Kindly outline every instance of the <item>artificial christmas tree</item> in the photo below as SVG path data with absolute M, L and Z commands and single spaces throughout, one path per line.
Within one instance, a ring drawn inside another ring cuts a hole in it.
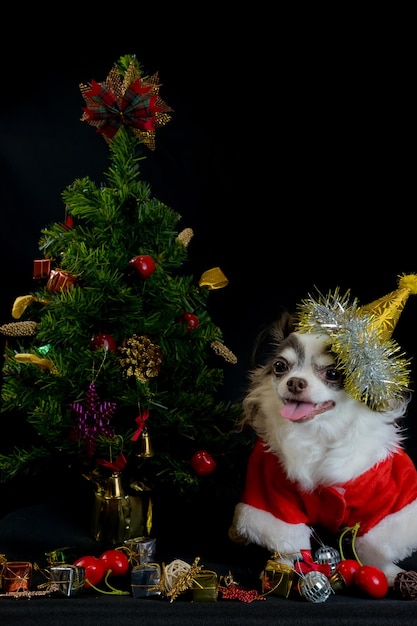
M 126 529 L 111 531 L 116 541 L 135 532 L 133 498 L 146 494 L 149 499 L 175 494 L 185 497 L 209 486 L 214 495 L 229 485 L 237 486 L 244 463 L 239 460 L 251 443 L 233 431 L 241 408 L 236 403 L 218 399 L 225 368 L 235 364 L 236 358 L 224 343 L 221 329 L 211 320 L 207 307 L 211 291 L 227 286 L 227 280 L 220 268 L 210 268 L 198 279 L 182 271 L 193 235 L 191 227 L 180 228 L 181 216 L 152 195 L 149 184 L 141 179 L 140 163 L 147 150 L 156 150 L 155 131 L 169 122 L 172 111 L 159 95 L 158 75 L 146 76 L 134 55 L 120 57 L 104 82 L 79 86 L 85 103 L 81 120 L 93 125 L 109 146 L 110 164 L 100 187 L 87 177 L 75 180 L 62 194 L 64 219 L 42 230 L 39 245 L 43 258 L 34 260 L 35 291 L 16 298 L 12 312 L 13 321 L 0 327 L 6 339 L 1 400 L 2 415 L 20 421 L 19 439 L 0 454 L 0 480 L 3 484 L 20 476 L 33 476 L 43 470 L 52 475 L 61 472 L 82 476 L 93 488 L 99 512 L 105 504 L 110 526 L 126 525 Z M 195 454 L 212 460 L 199 471 Z M 100 539 L 102 529 L 97 521 L 95 531 Z

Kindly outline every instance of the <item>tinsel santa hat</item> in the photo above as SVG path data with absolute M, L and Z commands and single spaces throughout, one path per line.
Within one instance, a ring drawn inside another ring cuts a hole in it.
M 297 331 L 304 333 L 328 334 L 330 348 L 335 355 L 338 367 L 345 373 L 345 389 L 354 398 L 365 403 L 374 410 L 387 410 L 409 389 L 410 361 L 404 354 L 392 335 L 409 296 L 417 293 L 417 274 L 404 274 L 398 277 L 398 289 L 364 306 L 359 306 L 357 299 L 351 300 L 349 290 L 342 296 L 337 289 L 325 296 L 320 295 L 316 300 L 311 295 L 297 307 Z

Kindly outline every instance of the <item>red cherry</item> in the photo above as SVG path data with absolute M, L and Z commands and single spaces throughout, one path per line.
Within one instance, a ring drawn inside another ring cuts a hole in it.
M 112 351 L 116 351 L 116 343 L 114 339 L 111 335 L 107 334 L 99 334 L 91 339 L 90 344 L 90 349 L 95 350 L 102 349 Z
M 195 452 L 191 459 L 191 465 L 196 474 L 202 476 L 211 474 L 216 468 L 216 462 L 210 454 L 204 450 Z
M 96 557 L 90 555 L 81 557 L 74 562 L 74 565 L 80 567 L 84 567 L 85 571 L 85 582 L 84 587 L 87 588 L 91 585 L 96 585 L 103 579 L 106 572 L 105 569 L 105 563 Z
M 354 577 L 355 573 L 360 566 L 359 562 L 353 559 L 346 559 L 339 562 L 336 567 L 336 571 L 342 576 L 345 582 L 346 586 L 352 585 L 354 581 Z
M 387 594 L 389 586 L 387 578 L 384 572 L 379 568 L 369 565 L 363 565 L 358 568 L 354 574 L 354 582 L 357 587 L 368 595 L 375 598 L 383 598 Z
M 104 568 L 106 573 L 110 570 L 109 577 L 114 576 L 121 576 L 127 573 L 129 569 L 129 560 L 126 554 L 120 550 L 116 549 L 109 549 L 100 555 L 99 560 L 104 564 Z
M 129 261 L 129 265 L 135 268 L 135 269 L 143 278 L 147 278 L 155 271 L 156 265 L 154 261 L 151 256 L 147 255 L 139 255 L 134 257 Z
M 187 331 L 191 331 L 197 328 L 199 324 L 199 320 L 197 316 L 192 313 L 188 312 L 181 314 L 181 321 L 185 322 L 186 324 Z

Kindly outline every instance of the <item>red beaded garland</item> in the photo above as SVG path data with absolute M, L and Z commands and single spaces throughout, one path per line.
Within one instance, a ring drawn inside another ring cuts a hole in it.
M 255 600 L 265 600 L 266 598 L 262 596 L 255 590 L 245 590 L 240 588 L 235 585 L 231 585 L 228 587 L 220 587 L 219 589 L 224 599 L 237 600 L 244 602 L 249 603 Z

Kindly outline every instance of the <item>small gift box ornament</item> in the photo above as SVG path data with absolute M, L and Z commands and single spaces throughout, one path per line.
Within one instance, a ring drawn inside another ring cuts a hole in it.
M 68 597 L 76 595 L 83 590 L 85 583 L 85 568 L 80 566 L 68 565 L 62 565 L 58 566 L 54 566 L 50 568 L 50 575 L 49 592 Z
M 218 595 L 218 588 L 219 586 L 217 574 L 215 572 L 203 570 L 193 577 L 191 589 L 192 593 L 192 600 L 195 602 L 213 602 L 217 601 Z
M 75 554 L 71 553 L 71 548 L 60 548 L 49 552 L 45 552 L 45 557 L 50 567 L 62 565 L 66 565 L 74 562 L 76 558 Z
M 62 270 L 51 270 L 46 286 L 46 291 L 58 293 L 61 292 L 66 291 L 74 285 L 76 281 L 76 277 L 70 273 Z
M 50 274 L 51 268 L 51 259 L 35 259 L 33 262 L 33 279 L 39 279 L 48 278 Z
M 32 577 L 32 565 L 30 562 L 20 561 L 18 562 L 7 562 L 3 564 L 3 589 L 5 593 L 14 593 L 18 592 L 29 591 Z
M 262 586 L 262 594 L 271 594 L 281 596 L 287 598 L 289 595 L 293 585 L 294 571 L 291 566 L 272 560 L 268 560 L 261 576 Z
M 131 554 L 136 560 L 138 564 L 142 564 L 156 561 L 155 560 L 156 546 L 156 539 L 149 537 L 137 537 L 131 539 L 125 540 L 124 543 L 129 550 Z
M 141 564 L 132 568 L 131 573 L 131 586 L 133 598 L 143 598 L 151 596 L 157 596 L 161 594 L 159 587 L 161 578 L 161 569 L 159 563 L 148 563 L 144 564 Z

